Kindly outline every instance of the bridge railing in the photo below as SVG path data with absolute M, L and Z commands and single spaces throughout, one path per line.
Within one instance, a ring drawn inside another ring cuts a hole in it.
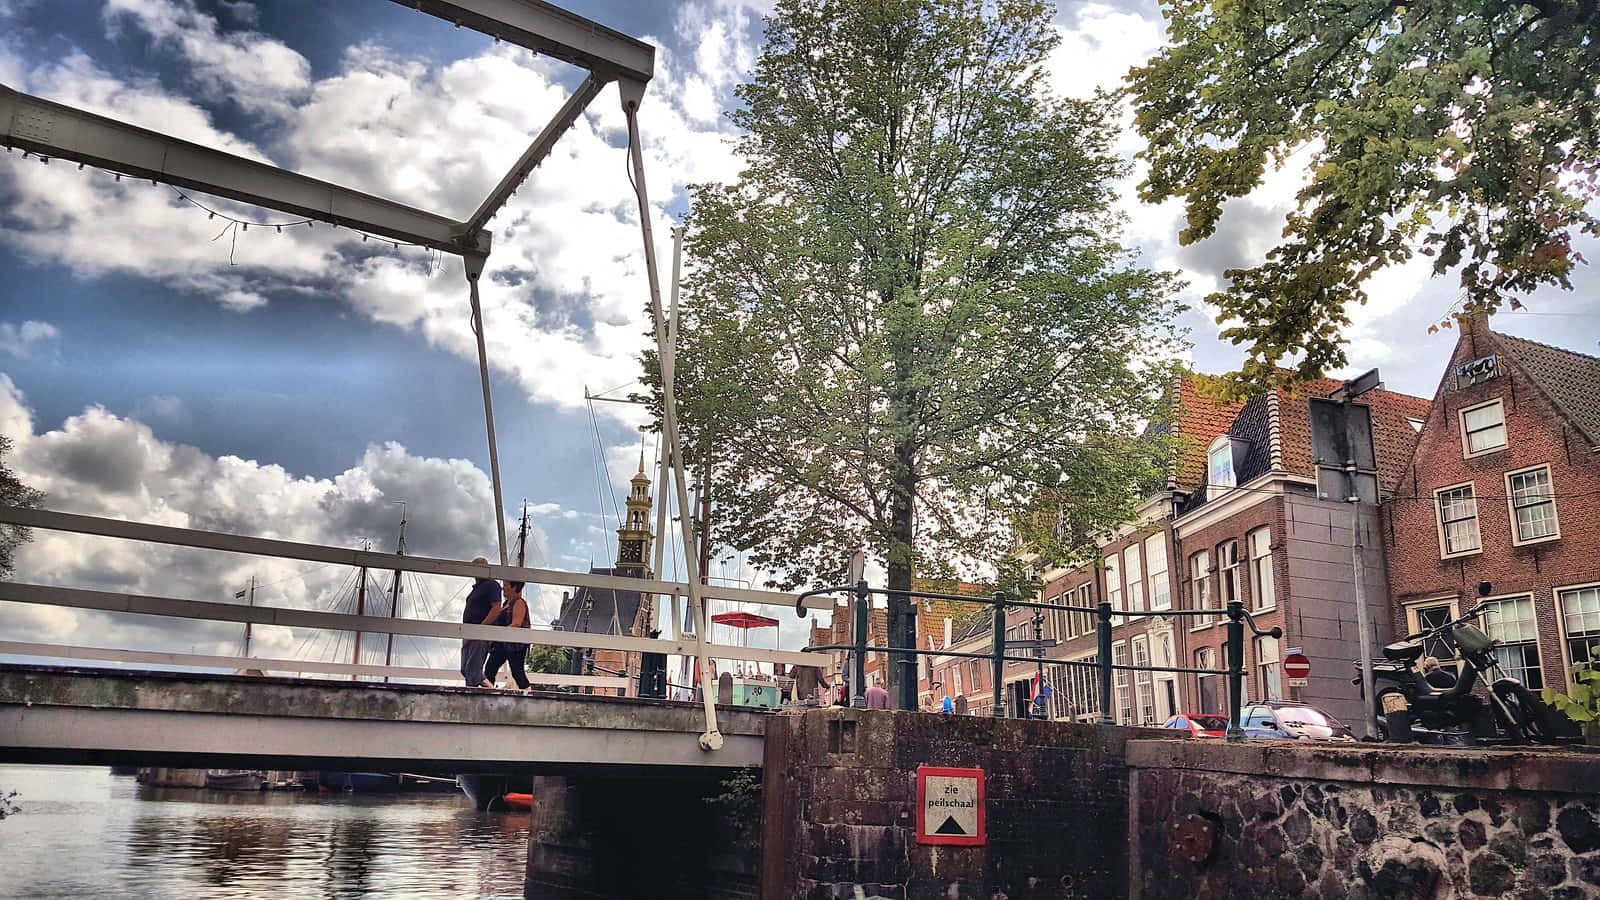
M 0 581 L 0 600 L 57 607 L 200 620 L 456 640 L 473 639 L 557 647 L 734 659 L 797 666 L 822 666 L 827 658 L 820 653 L 716 644 L 690 636 L 672 639 L 470 624 L 412 618 L 335 613 L 309 609 L 226 603 L 6 581 Z M 358 550 L 0 505 L 0 523 L 47 530 L 281 559 L 464 578 L 493 578 L 546 585 L 627 591 L 666 596 L 688 596 L 688 584 L 680 582 L 490 564 Z M 454 681 L 460 674 L 442 669 L 127 650 L 17 641 L 0 641 L 0 654 L 213 668 L 226 667 L 274 671 Z M 783 593 L 711 585 L 699 587 L 703 596 L 766 606 L 832 608 L 829 601 Z M 623 687 L 631 680 L 617 676 L 529 675 L 537 683 L 587 687 Z
M 865 708 L 865 658 L 868 653 L 892 654 L 904 668 L 903 677 L 915 678 L 915 657 L 930 656 L 992 660 L 993 717 L 1005 717 L 1005 708 L 1000 690 L 1006 662 L 1042 663 L 1040 656 L 1025 657 L 1006 654 L 1006 608 L 1013 607 L 1058 612 L 1082 612 L 1096 615 L 1098 652 L 1095 661 L 1049 660 L 1050 664 L 1097 669 L 1101 707 L 1100 724 L 1114 725 L 1112 679 L 1114 671 L 1215 675 L 1226 677 L 1229 689 L 1229 723 L 1226 739 L 1237 741 L 1246 737 L 1239 720 L 1243 698 L 1244 660 L 1244 632 L 1247 624 L 1254 635 L 1281 638 L 1283 630 L 1277 626 L 1264 630 L 1258 628 L 1240 600 L 1232 600 L 1225 606 L 1227 668 L 1219 669 L 1121 664 L 1112 662 L 1113 617 L 1191 616 L 1215 617 L 1216 609 L 1194 610 L 1170 609 L 1157 611 L 1118 609 L 1104 601 L 1093 607 L 1026 601 L 998 591 L 988 598 L 920 591 L 896 591 L 872 587 L 864 580 L 856 584 L 815 589 L 796 596 L 795 613 L 804 617 L 809 598 L 848 591 L 853 597 L 853 643 L 807 646 L 806 651 L 851 651 L 854 689 L 851 706 Z M 868 646 L 868 611 L 872 594 L 895 595 L 993 606 L 993 623 L 990 653 L 899 647 Z

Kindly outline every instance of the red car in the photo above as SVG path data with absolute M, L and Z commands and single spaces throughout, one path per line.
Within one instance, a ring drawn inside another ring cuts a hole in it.
M 1180 714 L 1169 719 L 1162 727 L 1171 729 L 1188 730 L 1194 737 L 1224 737 L 1228 724 L 1228 716 L 1207 714 L 1184 715 Z

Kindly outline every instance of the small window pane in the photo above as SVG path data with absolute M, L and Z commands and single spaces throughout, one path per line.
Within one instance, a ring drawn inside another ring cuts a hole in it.
M 1486 611 L 1480 620 L 1487 635 L 1501 642 L 1493 651 L 1500 665 L 1531 690 L 1540 690 L 1543 686 L 1537 643 L 1537 629 L 1531 596 L 1494 601 L 1485 604 Z
M 1476 550 L 1480 548 L 1475 500 L 1472 485 L 1436 492 L 1440 521 L 1444 538 L 1444 553 L 1451 554 Z
M 1558 592 L 1560 612 L 1562 616 L 1569 660 L 1573 665 L 1590 662 L 1592 651 L 1600 647 L 1600 587 L 1588 587 L 1575 590 Z
M 1555 505 L 1548 467 L 1515 474 L 1508 477 L 1518 541 L 1527 541 L 1554 536 L 1557 532 Z
M 1463 412 L 1462 418 L 1468 453 L 1476 453 L 1504 446 L 1507 442 L 1505 427 L 1503 421 L 1503 407 L 1498 403 L 1493 403 Z

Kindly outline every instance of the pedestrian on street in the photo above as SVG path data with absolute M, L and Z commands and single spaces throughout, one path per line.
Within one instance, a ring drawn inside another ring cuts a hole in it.
M 501 591 L 499 583 L 490 578 L 477 578 L 466 599 L 462 621 L 465 625 L 493 624 L 505 610 L 500 602 Z M 491 687 L 495 686 L 485 677 L 485 666 L 492 642 L 486 640 L 462 639 L 460 671 L 464 678 L 466 686 L 481 687 Z M 480 556 L 471 561 L 477 565 L 487 565 L 489 560 Z
M 501 664 L 507 663 L 510 674 L 520 690 L 527 691 L 531 689 L 529 680 L 525 672 L 525 662 L 529 645 L 512 642 L 492 642 L 485 665 L 485 678 L 491 685 L 495 684 Z M 508 581 L 502 589 L 503 601 L 500 607 L 504 610 L 494 624 L 517 628 L 531 628 L 528 607 L 523 595 L 524 582 Z
M 877 684 L 871 684 L 864 693 L 867 709 L 890 709 L 890 697 L 887 690 Z

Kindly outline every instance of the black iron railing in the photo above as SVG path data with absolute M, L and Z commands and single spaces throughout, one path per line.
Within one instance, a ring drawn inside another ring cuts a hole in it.
M 1113 713 L 1112 672 L 1117 671 L 1211 675 L 1220 675 L 1228 679 L 1229 701 L 1228 740 L 1244 740 L 1245 734 L 1240 722 L 1244 676 L 1244 631 L 1247 624 L 1254 635 L 1281 638 L 1282 628 L 1275 626 L 1266 630 L 1258 628 L 1240 600 L 1231 600 L 1221 612 L 1227 617 L 1225 646 L 1227 666 L 1223 669 L 1116 664 L 1112 662 L 1113 617 L 1218 616 L 1218 610 L 1164 610 L 1156 611 L 1116 609 L 1104 601 L 1093 607 L 1054 604 L 1014 599 L 1000 591 L 987 598 L 914 591 L 894 591 L 871 587 L 863 580 L 856 584 L 815 589 L 798 595 L 796 613 L 804 618 L 807 613 L 803 600 L 811 596 L 843 592 L 853 593 L 853 643 L 806 647 L 811 651 L 839 650 L 852 652 L 854 694 L 850 705 L 865 708 L 865 659 L 867 652 L 902 654 L 901 664 L 911 668 L 902 675 L 915 678 L 915 656 L 938 656 L 991 660 L 994 690 L 993 716 L 1006 716 L 1001 693 L 1005 662 L 1040 663 L 1039 657 L 1006 656 L 1006 609 L 1012 607 L 1054 611 L 1093 613 L 1097 618 L 1098 653 L 1095 662 L 1048 660 L 1049 664 L 1097 668 L 1101 709 L 1100 724 L 1116 724 Z M 992 650 L 988 653 L 896 647 L 868 647 L 868 603 L 872 594 L 892 594 L 931 599 L 993 605 Z

